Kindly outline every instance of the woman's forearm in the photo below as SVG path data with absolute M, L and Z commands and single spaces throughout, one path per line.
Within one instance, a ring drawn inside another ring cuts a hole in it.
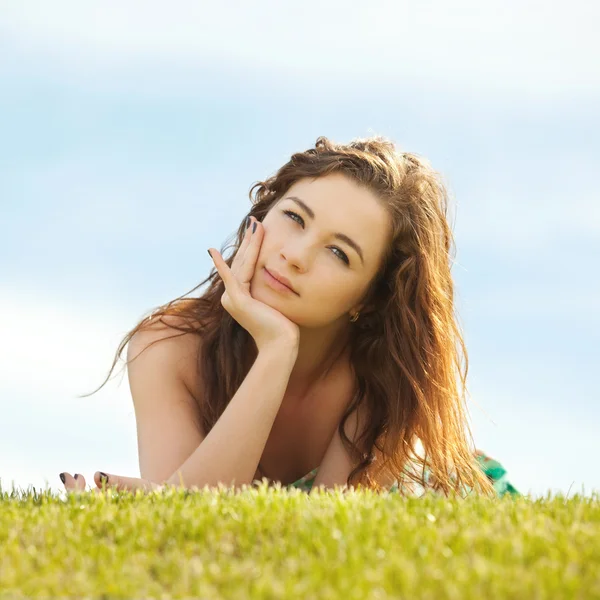
M 246 377 L 218 420 L 198 447 L 173 475 L 164 483 L 177 486 L 192 487 L 216 486 L 220 482 L 227 486 L 232 485 L 237 488 L 252 481 L 283 398 L 297 355 L 297 344 L 283 342 L 260 351 Z

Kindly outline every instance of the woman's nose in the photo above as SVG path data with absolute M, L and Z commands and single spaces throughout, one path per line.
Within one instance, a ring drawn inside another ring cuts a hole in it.
M 308 266 L 310 259 L 307 251 L 289 246 L 281 250 L 281 255 L 285 262 L 289 264 L 289 268 L 301 273 L 305 272 Z

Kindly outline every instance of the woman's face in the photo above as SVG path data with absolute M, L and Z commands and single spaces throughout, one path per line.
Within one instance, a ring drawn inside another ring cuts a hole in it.
M 391 234 L 390 218 L 382 202 L 371 192 L 362 188 L 340 172 L 315 179 L 306 178 L 296 182 L 263 219 L 264 236 L 250 290 L 253 297 L 275 308 L 301 327 L 316 328 L 329 325 L 338 320 L 347 321 L 361 306 L 361 301 L 378 270 Z M 287 278 L 296 292 L 278 289 L 266 271 Z

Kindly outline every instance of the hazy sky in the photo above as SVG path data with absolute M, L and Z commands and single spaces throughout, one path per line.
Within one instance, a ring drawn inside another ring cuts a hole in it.
M 3 489 L 32 486 L 62 490 L 59 472 L 83 473 L 89 482 L 96 470 L 139 477 L 135 418 L 124 371 L 91 398 L 77 399 L 102 384 L 122 336 L 155 307 L 189 291 L 209 274 L 208 246 L 221 248 L 250 208 L 248 193 L 252 184 L 273 174 L 295 152 L 311 147 L 321 134 L 341 142 L 374 134 L 386 135 L 404 149 L 425 156 L 444 176 L 452 196 L 451 216 L 456 245 L 454 272 L 459 316 L 469 352 L 469 406 L 476 445 L 503 463 L 517 490 L 537 496 L 552 492 L 588 493 L 600 487 L 600 407 L 597 377 L 600 366 L 600 185 L 597 178 L 600 155 L 599 5 L 580 1 L 554 8 L 544 2 L 364 2 L 243 3 L 155 2 L 25 2 L 17 0 L 0 4 L 0 476 Z

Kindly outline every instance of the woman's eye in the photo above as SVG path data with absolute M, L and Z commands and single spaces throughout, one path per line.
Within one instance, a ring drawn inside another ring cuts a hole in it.
M 283 212 L 290 218 L 295 221 L 299 223 L 303 226 L 304 225 L 304 221 L 301 216 L 294 212 L 290 210 L 284 210 Z M 343 251 L 336 247 L 332 247 L 332 250 L 335 250 L 340 253 L 335 255 L 346 264 L 349 265 L 349 260 L 347 256 Z
M 349 264 L 349 260 L 346 254 L 338 248 L 336 247 L 332 247 L 332 250 L 337 250 L 340 254 L 336 255 L 339 256 L 342 261 L 348 265 Z
M 300 220 L 296 222 L 302 223 L 300 224 L 304 225 L 304 221 L 301 216 L 294 212 L 289 210 L 284 210 L 283 212 L 291 218 L 294 217 L 298 218 L 297 219 L 293 218 L 292 220 L 296 220 L 298 219 Z

